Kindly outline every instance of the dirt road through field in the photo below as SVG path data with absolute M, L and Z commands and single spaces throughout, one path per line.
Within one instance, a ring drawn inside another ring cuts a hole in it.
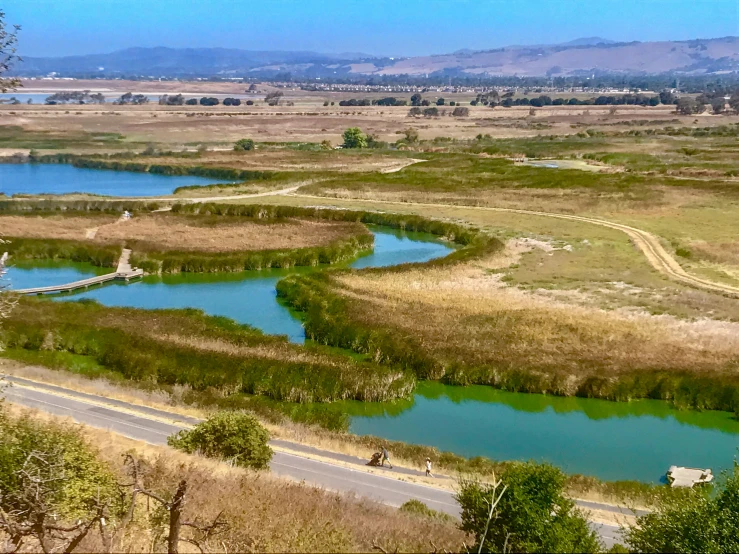
M 406 202 L 375 200 L 369 201 L 361 200 L 365 203 L 384 205 L 395 205 L 442 208 L 461 208 L 472 210 L 513 213 L 569 220 L 597 225 L 620 231 L 628 235 L 631 240 L 643 253 L 652 267 L 662 274 L 674 280 L 690 286 L 729 296 L 735 298 L 739 298 L 739 287 L 718 283 L 692 275 L 686 272 L 675 259 L 662 245 L 658 237 L 646 231 L 630 226 L 602 219 L 573 215 L 508 208 L 503 208 L 472 206 L 463 206 L 448 204 Z M 326 197 L 311 195 L 288 193 L 292 196 L 315 200 L 330 200 Z M 356 200 L 329 198 L 333 203 L 337 201 L 349 203 Z

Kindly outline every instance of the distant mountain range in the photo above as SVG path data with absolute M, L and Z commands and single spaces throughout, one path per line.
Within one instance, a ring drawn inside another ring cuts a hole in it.
M 711 74 L 739 71 L 739 37 L 677 41 L 619 43 L 598 37 L 587 37 L 556 45 L 516 46 L 481 51 L 461 50 L 450 54 L 397 58 L 381 58 L 359 53 L 329 54 L 294 51 L 255 51 L 221 48 L 131 48 L 106 54 L 59 57 L 27 57 L 15 67 L 15 74 L 22 76 L 41 76 L 55 73 L 60 76 L 79 77 L 178 77 L 183 78 L 206 77 L 238 77 L 249 76 L 269 78 L 285 73 L 304 78 L 374 75 L 513 76 L 572 76 L 596 74 L 627 74 L 631 75 L 672 73 L 695 74 Z

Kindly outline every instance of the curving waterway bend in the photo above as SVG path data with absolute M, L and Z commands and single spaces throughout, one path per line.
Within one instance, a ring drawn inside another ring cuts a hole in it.
M 428 445 L 467 456 L 486 456 L 496 459 L 531 459 L 549 461 L 569 472 L 590 475 L 609 480 L 628 479 L 657 483 L 671 464 L 712 468 L 715 472 L 730 468 L 739 446 L 739 423 L 730 413 L 678 411 L 661 401 L 638 401 L 627 403 L 504 392 L 481 386 L 457 387 L 421 382 L 412 399 L 390 403 L 340 402 L 331 407 L 349 415 L 351 432 Z M 95 299 L 102 304 L 143 308 L 198 308 L 210 314 L 223 316 L 260 328 L 266 333 L 287 335 L 292 342 L 304 342 L 305 336 L 299 317 L 277 301 L 275 286 L 278 280 L 291 273 L 317 271 L 316 267 L 229 273 L 150 276 L 128 284 L 113 283 L 76 294 L 53 296 L 55 300 Z M 452 248 L 431 235 L 374 227 L 375 251 L 345 265 L 357 269 L 426 261 L 446 255 Z M 14 288 L 44 286 L 73 281 L 109 271 L 86 264 L 35 261 L 10 267 L 9 276 Z
M 730 413 L 679 411 L 660 401 L 611 402 L 593 399 L 565 398 L 499 391 L 484 386 L 454 387 L 436 383 L 420 383 L 411 400 L 388 403 L 341 402 L 332 407 L 349 415 L 351 432 L 413 443 L 431 445 L 466 456 L 486 456 L 496 459 L 530 459 L 550 461 L 567 471 L 610 479 L 634 479 L 649 482 L 658 482 L 670 464 L 712 468 L 716 472 L 730 467 L 739 445 L 739 423 Z M 77 294 L 56 296 L 57 300 L 95 299 L 103 304 L 144 308 L 199 308 L 212 315 L 222 315 L 259 328 L 270 334 L 285 334 L 292 342 L 304 342 L 305 336 L 299 317 L 277 301 L 275 286 L 278 280 L 291 273 L 315 271 L 313 267 L 233 273 L 152 276 L 127 284 L 111 284 Z M 407 262 L 423 262 L 448 254 L 451 247 L 430 235 L 375 228 L 375 251 L 346 265 L 355 268 L 390 266 Z M 107 271 L 83 263 L 35 262 L 10 268 L 10 278 L 15 288 L 41 286 L 80 279 Z

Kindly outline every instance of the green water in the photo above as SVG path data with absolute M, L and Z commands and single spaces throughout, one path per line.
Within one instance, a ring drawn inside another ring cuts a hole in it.
M 729 413 L 678 411 L 659 401 L 620 403 L 589 399 L 567 398 L 497 391 L 484 386 L 454 387 L 433 383 L 420 383 L 412 400 L 383 404 L 348 402 L 332 404 L 331 408 L 350 414 L 350 431 L 412 443 L 430 445 L 466 456 L 486 456 L 497 460 L 528 459 L 549 461 L 569 472 L 596 476 L 607 480 L 630 479 L 657 483 L 670 465 L 709 467 L 716 472 L 730 467 L 739 444 L 739 423 Z M 111 284 L 74 295 L 54 296 L 61 301 L 92 297 L 104 304 L 149 308 L 193 307 L 255 326 L 270 334 L 284 334 L 296 342 L 304 342 L 304 331 L 298 318 L 276 300 L 275 283 L 288 274 L 321 270 L 314 268 L 229 273 L 150 276 L 131 284 Z M 375 251 L 345 265 L 357 268 L 395 265 L 407 262 L 423 262 L 449 253 L 450 247 L 428 235 L 404 233 L 385 229 L 374 229 L 376 240 Z M 38 262 L 18 264 L 9 271 L 14 288 L 48 285 L 72 281 L 107 271 L 84 264 Z
M 711 411 L 677 411 L 664 402 L 648 400 L 620 403 L 594 399 L 568 398 L 500 391 L 484 386 L 457 387 L 425 382 L 419 384 L 413 399 L 389 404 L 345 403 L 340 407 L 350 415 L 350 430 L 355 433 L 373 435 L 393 440 L 433 446 L 468 457 L 484 456 L 499 460 L 530 460 L 549 461 L 568 472 L 595 476 L 607 480 L 633 479 L 648 482 L 659 482 L 670 465 L 712 468 L 715 472 L 732 467 L 739 443 L 739 423 L 731 413 Z
M 107 306 L 125 306 L 145 309 L 166 308 L 198 308 L 209 314 L 228 317 L 238 322 L 254 326 L 269 334 L 285 335 L 293 342 L 304 342 L 305 334 L 300 320 L 285 306 L 278 301 L 275 288 L 277 281 L 288 275 L 320 270 L 324 268 L 294 268 L 282 270 L 247 271 L 236 273 L 185 273 L 159 276 L 153 275 L 128 283 L 116 282 L 77 293 L 53 296 L 58 300 L 94 299 Z M 375 237 L 374 250 L 357 259 L 340 265 L 353 268 L 384 267 L 413 262 L 424 262 L 447 255 L 454 249 L 431 234 L 405 232 L 388 228 L 370 227 Z M 15 289 L 36 286 L 26 283 L 43 281 L 48 285 L 75 281 L 89 276 L 85 266 L 78 264 L 68 264 L 69 268 L 18 269 L 13 276 L 12 283 Z M 74 274 L 74 267 L 79 268 L 79 274 Z

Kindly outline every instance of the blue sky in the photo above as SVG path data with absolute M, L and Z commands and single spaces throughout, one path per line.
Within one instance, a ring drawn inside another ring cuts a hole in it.
M 322 52 L 363 52 L 382 55 L 416 55 L 450 52 L 461 48 L 484 49 L 514 44 L 558 43 L 585 36 L 599 36 L 619 41 L 706 38 L 739 34 L 739 0 L 409 0 L 401 1 L 379 0 L 124 0 L 3 0 L 0 6 L 6 13 L 8 22 L 22 25 L 20 53 L 31 56 L 50 56 L 107 52 L 132 46 L 206 47 L 214 46 L 266 50 L 310 50 Z

